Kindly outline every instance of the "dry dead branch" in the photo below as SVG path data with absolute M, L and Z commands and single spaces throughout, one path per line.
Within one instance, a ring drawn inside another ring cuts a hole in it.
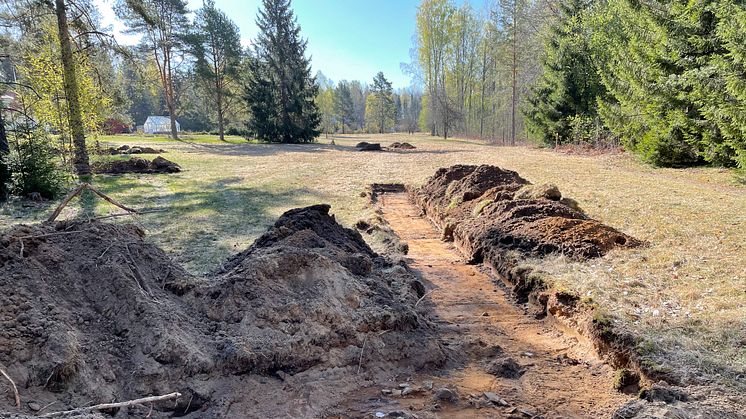
M 417 302 L 415 303 L 414 308 L 416 308 L 419 303 L 423 300 L 430 294 L 436 291 L 437 289 L 438 288 L 434 289 L 433 289 L 427 292 L 420 298 L 419 298 Z
M 137 210 L 128 207 L 111 198 L 94 188 L 88 183 L 83 182 L 65 196 L 65 197 L 48 219 L 47 222 L 53 222 L 74 197 L 80 195 L 86 188 L 106 201 L 130 213 L 139 214 Z
M 19 393 L 17 387 L 15 383 L 12 379 L 6 372 L 3 368 L 0 368 L 0 374 L 6 378 L 10 383 L 12 387 L 14 394 L 16 407 L 20 410 L 21 402 L 21 401 Z
M 367 335 L 366 335 L 363 342 L 359 359 L 358 369 L 357 370 L 357 374 L 361 373 L 360 372 L 365 346 L 367 339 Z
M 62 411 L 50 413 L 40 416 L 41 417 L 53 417 L 67 415 L 75 415 L 92 411 L 98 411 L 124 407 L 161 401 L 175 399 L 181 396 L 181 393 L 175 392 L 158 396 L 152 396 L 123 402 L 111 403 L 107 403 L 86 407 L 66 411 Z

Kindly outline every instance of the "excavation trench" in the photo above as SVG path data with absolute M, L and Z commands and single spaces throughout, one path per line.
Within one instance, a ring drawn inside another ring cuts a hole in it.
M 383 217 L 390 227 L 409 247 L 407 263 L 425 284 L 428 294 L 419 304 L 437 326 L 437 340 L 453 354 L 444 367 L 412 375 L 398 375 L 351 395 L 340 410 L 343 417 L 415 415 L 419 417 L 564 417 L 610 417 L 616 409 L 632 398 L 613 389 L 614 370 L 599 359 L 590 343 L 579 336 L 561 332 L 546 319 L 538 320 L 510 301 L 503 286 L 478 266 L 468 264 L 452 244 L 441 240 L 441 235 L 410 200 L 408 194 L 387 192 L 379 195 L 377 201 Z M 458 396 L 458 401 L 447 400 L 449 395 L 442 388 L 453 389 Z M 410 394 L 399 395 L 401 388 L 410 387 Z

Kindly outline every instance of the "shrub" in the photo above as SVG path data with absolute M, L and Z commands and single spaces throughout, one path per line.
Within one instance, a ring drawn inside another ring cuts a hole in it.
M 11 152 L 8 158 L 8 167 L 11 173 L 10 182 L 10 192 L 16 195 L 24 196 L 34 193 L 39 193 L 42 197 L 50 199 L 55 197 L 61 190 L 65 180 L 65 174 L 58 166 L 55 161 L 55 151 L 48 136 L 44 131 L 27 126 L 20 126 L 13 134 L 13 141 L 11 141 Z
M 234 126 L 229 126 L 225 132 L 226 135 L 236 136 L 240 136 L 244 137 L 248 136 L 248 130 L 239 128 Z

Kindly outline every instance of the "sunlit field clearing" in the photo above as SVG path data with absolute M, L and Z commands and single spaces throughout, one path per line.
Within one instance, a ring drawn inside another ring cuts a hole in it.
M 602 309 L 619 317 L 626 325 L 652 342 L 645 350 L 666 355 L 659 358 L 661 366 L 679 365 L 684 361 L 733 385 L 742 385 L 746 359 L 746 191 L 731 171 L 717 168 L 657 169 L 641 164 L 627 154 L 579 156 L 526 147 L 499 147 L 472 141 L 402 134 L 334 136 L 335 146 L 323 137 L 315 144 L 301 145 L 251 144 L 236 136 L 223 143 L 209 136 L 186 137 L 181 142 L 159 137 L 113 136 L 100 138 L 101 146 L 142 145 L 166 149 L 164 156 L 182 166 L 183 172 L 171 175 L 96 175 L 93 182 L 103 192 L 129 206 L 144 210 L 163 210 L 135 217 L 113 218 L 115 222 L 136 222 L 148 232 L 148 238 L 196 274 L 214 270 L 227 256 L 246 247 L 282 213 L 290 208 L 328 202 L 339 221 L 348 226 L 373 214 L 361 192 L 372 182 L 396 182 L 419 185 L 438 168 L 454 164 L 492 164 L 517 171 L 533 183 L 555 183 L 565 195 L 578 201 L 588 215 L 650 243 L 639 250 L 617 250 L 603 258 L 579 263 L 555 257 L 541 263 L 559 287 L 574 290 L 598 303 Z M 50 213 L 52 204 L 22 204 L 17 201 L 3 207 L 0 218 L 3 225 L 40 221 Z M 83 205 L 77 200 L 62 213 L 61 220 L 79 214 L 102 216 L 121 211 L 99 200 L 85 200 Z M 358 141 L 380 142 L 407 141 L 417 146 L 417 150 L 364 153 L 353 148 Z

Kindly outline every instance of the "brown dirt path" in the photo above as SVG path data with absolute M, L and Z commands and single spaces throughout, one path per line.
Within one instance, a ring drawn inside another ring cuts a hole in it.
M 632 397 L 613 390 L 614 371 L 598 359 L 587 342 L 569 332 L 561 333 L 546 320 L 536 320 L 507 300 L 504 290 L 477 266 L 467 265 L 453 246 L 440 240 L 440 235 L 403 193 L 385 194 L 379 198 L 384 217 L 396 233 L 409 245 L 408 262 L 411 268 L 420 274 L 430 292 L 419 305 L 432 309 L 433 319 L 440 327 L 440 342 L 453 350 L 453 362 L 440 369 L 420 373 L 414 376 L 392 376 L 390 381 L 353 394 L 341 408 L 341 417 L 375 417 L 376 412 L 385 413 L 403 411 L 418 417 L 469 418 L 495 417 L 594 418 L 610 417 L 616 409 Z M 485 372 L 486 367 L 492 360 L 507 358 L 515 360 L 525 371 L 520 378 L 500 378 Z M 420 389 L 429 381 L 433 381 L 433 391 L 423 390 L 412 395 L 400 396 L 382 394 L 381 390 L 397 389 L 400 383 L 407 383 L 414 389 Z M 433 400 L 433 393 L 441 387 L 455 388 L 460 396 L 457 404 Z M 498 406 L 487 401 L 484 392 L 492 392 L 507 402 L 509 406 Z M 503 349 L 495 356 L 494 345 Z

